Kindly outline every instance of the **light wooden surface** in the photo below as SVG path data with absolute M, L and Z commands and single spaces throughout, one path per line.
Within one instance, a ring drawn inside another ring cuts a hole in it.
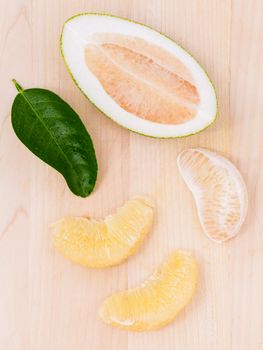
M 263 214 L 263 136 L 263 0 L 30 0 L 1 0 L 0 23 L 0 119 L 1 205 L 0 234 L 0 349 L 11 350 L 247 350 L 263 350 Z M 218 93 L 220 114 L 216 123 L 200 135 L 178 140 L 156 140 L 133 134 L 110 121 L 93 107 L 76 88 L 64 66 L 59 51 L 59 36 L 63 22 L 70 16 L 83 11 L 107 12 L 140 21 L 166 33 L 191 52 L 209 72 Z M 93 137 L 99 162 L 99 178 L 95 192 L 89 198 L 80 199 L 69 192 L 61 176 L 31 154 L 15 137 L 10 125 L 10 107 L 16 92 L 10 81 L 14 77 L 25 87 L 46 87 L 58 93 L 76 109 Z M 48 225 L 65 214 L 104 216 L 132 196 L 147 192 L 157 201 L 157 214 L 153 231 L 138 254 L 120 266 L 100 271 L 88 270 L 66 261 L 53 250 Z M 135 285 L 147 277 L 169 252 L 176 247 L 187 248 L 195 252 L 200 262 L 201 275 L 197 293 L 193 301 L 175 322 L 160 331 L 140 334 L 129 333 L 104 325 L 97 316 L 97 309 L 105 297 L 114 291 Z M 193 201 L 177 171 L 176 156 L 180 151 L 191 146 L 205 146 L 228 156 L 240 168 L 248 187 L 250 199 L 249 215 L 239 237 L 225 244 L 219 245 L 209 241 L 201 231 Z

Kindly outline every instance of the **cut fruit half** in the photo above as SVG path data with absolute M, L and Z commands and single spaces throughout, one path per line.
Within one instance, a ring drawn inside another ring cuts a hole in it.
M 109 215 L 102 221 L 81 217 L 66 217 L 54 224 L 52 228 L 53 232 L 53 242 L 58 251 L 65 257 L 73 262 L 89 267 L 100 268 L 111 266 L 118 264 L 136 252 L 139 248 L 152 225 L 154 212 L 152 200 L 145 196 L 133 198 L 127 202 L 113 215 Z
M 190 301 L 194 293 L 196 286 L 198 271 L 196 260 L 190 252 L 181 250 L 177 250 L 170 255 L 167 259 L 152 275 L 149 279 L 136 288 L 114 294 L 105 300 L 100 310 L 100 316 L 104 322 L 127 330 L 138 331 L 146 331 L 160 328 L 174 320 L 176 316 Z
M 244 182 L 239 172 L 233 164 L 225 158 L 213 152 L 200 148 L 184 150 L 177 158 L 179 169 L 184 180 L 193 194 L 198 212 L 199 218 L 203 229 L 209 238 L 218 242 L 225 241 L 233 237 L 238 233 L 247 213 L 248 199 L 246 187 Z
M 70 18 L 64 25 L 61 37 L 61 49 L 65 62 L 74 81 L 81 90 L 102 112 L 124 127 L 141 134 L 156 137 L 178 137 L 185 136 L 199 132 L 211 124 L 216 117 L 217 107 L 215 91 L 207 75 L 198 63 L 183 49 L 169 38 L 144 25 L 130 21 L 126 19 L 103 14 L 85 13 Z

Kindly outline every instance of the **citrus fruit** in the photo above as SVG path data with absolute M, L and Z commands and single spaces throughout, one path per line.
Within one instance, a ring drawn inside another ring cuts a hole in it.
M 53 242 L 58 251 L 65 257 L 74 262 L 88 267 L 101 268 L 118 264 L 136 252 L 139 248 L 152 225 L 153 219 L 153 204 L 151 200 L 145 196 L 133 198 L 127 202 L 112 215 L 108 215 L 105 219 L 100 221 L 82 217 L 66 217 L 52 225 L 53 235 Z
M 179 169 L 184 180 L 191 191 L 194 197 L 200 221 L 204 231 L 210 239 L 218 242 L 225 241 L 233 237 L 238 233 L 243 222 L 246 216 L 248 200 L 246 187 L 242 178 L 236 167 L 227 159 L 213 152 L 200 148 L 184 150 L 178 157 L 178 163 Z
M 190 252 L 178 250 L 173 252 L 159 268 L 144 282 L 136 288 L 117 293 L 112 295 L 105 300 L 99 312 L 100 316 L 104 322 L 127 330 L 138 331 L 145 331 L 159 328 L 171 322 L 182 309 L 188 304 L 194 293 L 196 286 L 198 270 L 196 260 Z
M 183 49 L 169 38 L 144 25 L 130 21 L 126 19 L 103 14 L 85 13 L 70 18 L 64 25 L 61 37 L 61 50 L 66 64 L 74 80 L 83 93 L 104 113 L 118 123 L 131 130 L 142 134 L 157 137 L 177 137 L 184 136 L 198 132 L 205 128 L 214 121 L 217 110 L 215 91 L 207 75 L 198 63 Z

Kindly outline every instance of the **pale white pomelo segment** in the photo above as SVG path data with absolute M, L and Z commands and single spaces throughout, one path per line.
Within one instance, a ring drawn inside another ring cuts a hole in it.
M 61 39 L 61 50 L 67 65 L 75 81 L 84 94 L 103 112 L 115 121 L 126 128 L 139 133 L 155 137 L 178 137 L 193 134 L 205 128 L 214 121 L 216 116 L 217 106 L 215 93 L 212 85 L 203 69 L 200 66 L 187 52 L 170 39 L 159 33 L 143 25 L 120 18 L 106 15 L 94 14 L 83 14 L 72 18 L 67 21 L 64 26 Z M 200 98 L 200 102 L 194 118 L 179 124 L 164 124 L 140 118 L 136 115 L 124 109 L 107 93 L 99 80 L 91 71 L 88 67 L 85 61 L 85 50 L 88 45 L 96 45 L 99 43 L 94 39 L 101 34 L 108 33 L 119 34 L 141 39 L 152 45 L 156 46 L 172 55 L 181 61 L 189 71 Z
M 213 152 L 200 148 L 184 150 L 177 158 L 178 165 L 181 175 L 194 196 L 199 218 L 203 229 L 210 239 L 219 242 L 227 240 L 235 236 L 239 232 L 240 228 L 244 221 L 247 213 L 248 199 L 247 190 L 244 182 L 237 168 L 227 159 Z

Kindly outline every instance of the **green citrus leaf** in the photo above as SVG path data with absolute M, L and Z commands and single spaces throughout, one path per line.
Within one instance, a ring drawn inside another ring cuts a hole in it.
M 17 89 L 19 92 L 14 101 L 12 107 L 12 125 L 17 136 L 26 147 L 42 160 L 54 168 L 63 175 L 71 191 L 75 194 L 82 197 L 87 197 L 92 191 L 95 185 L 97 176 L 97 163 L 96 156 L 92 141 L 85 127 L 77 114 L 67 103 L 54 93 L 48 90 L 36 88 L 23 90 L 17 82 L 13 80 Z

